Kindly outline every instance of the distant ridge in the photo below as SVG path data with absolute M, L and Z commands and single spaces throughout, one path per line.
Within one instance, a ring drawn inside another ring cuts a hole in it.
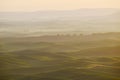
M 27 32 L 27 33 L 31 34 L 32 33 L 41 33 L 42 31 L 42 35 L 47 34 L 55 34 L 64 32 L 65 33 L 76 33 L 81 32 L 86 34 L 90 33 L 94 33 L 99 32 L 97 33 L 106 32 L 120 32 L 120 13 L 120 9 L 116 8 L 97 8 L 91 9 L 83 8 L 81 9 L 76 10 L 58 11 L 43 11 L 25 12 L 0 12 L 0 31 L 5 32 L 22 33 L 22 34 Z

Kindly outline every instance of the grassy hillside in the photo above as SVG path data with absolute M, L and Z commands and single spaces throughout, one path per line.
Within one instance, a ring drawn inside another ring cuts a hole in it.
M 103 33 L 103 34 L 83 35 L 79 35 L 69 36 L 71 35 L 47 36 L 27 37 L 0 38 L 0 80 L 120 80 L 119 74 L 120 74 L 120 37 L 119 33 Z

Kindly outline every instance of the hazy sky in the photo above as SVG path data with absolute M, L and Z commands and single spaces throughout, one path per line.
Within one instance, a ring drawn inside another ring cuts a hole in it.
M 0 11 L 30 11 L 45 10 L 70 10 L 84 8 L 120 8 L 120 0 L 0 0 Z

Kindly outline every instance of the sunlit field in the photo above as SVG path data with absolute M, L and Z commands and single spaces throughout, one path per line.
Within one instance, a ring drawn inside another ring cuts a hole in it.
M 104 33 L 102 34 L 85 35 L 71 36 L 59 36 L 50 36 L 34 37 L 6 38 L 1 38 L 0 41 L 2 42 L 0 45 L 1 45 L 0 50 L 1 48 L 0 55 L 0 72 L 0 76 L 1 80 L 82 80 L 80 79 L 87 80 L 97 80 L 95 79 L 102 80 L 120 80 L 119 74 L 120 74 L 120 46 L 120 33 Z
M 120 9 L 103 8 L 97 9 L 82 9 L 78 10 L 58 11 L 48 11 L 26 12 L 0 12 L 0 80 L 120 80 L 120 17 Z

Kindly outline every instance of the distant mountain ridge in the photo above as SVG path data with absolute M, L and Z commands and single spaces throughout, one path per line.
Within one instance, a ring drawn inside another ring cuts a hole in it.
M 82 17 L 80 18 L 90 17 L 94 18 L 96 15 L 96 17 L 110 15 L 115 13 L 120 12 L 120 9 L 111 9 L 107 8 L 103 9 L 101 8 L 99 9 L 83 9 L 75 10 L 61 11 L 42 11 L 28 12 L 0 12 L 0 20 L 16 21 L 18 21 L 16 20 L 20 21 L 24 20 L 22 21 L 29 20 L 27 21 L 32 20 L 30 21 L 34 20 L 32 21 L 42 20 L 42 22 L 45 18 L 46 20 L 50 18 L 50 20 L 53 19 L 62 18 L 66 18 L 70 17 L 70 18 L 74 17 L 77 18 Z
M 26 12 L 0 12 L 0 32 L 11 32 L 15 33 L 15 32 L 24 34 L 25 33 L 35 33 L 50 34 L 55 34 L 64 32 L 64 33 L 68 32 L 66 33 L 76 32 L 87 33 L 104 32 L 120 32 L 120 9 L 107 8 L 91 9 L 83 9 L 85 8 L 77 10 L 59 11 L 44 11 Z

